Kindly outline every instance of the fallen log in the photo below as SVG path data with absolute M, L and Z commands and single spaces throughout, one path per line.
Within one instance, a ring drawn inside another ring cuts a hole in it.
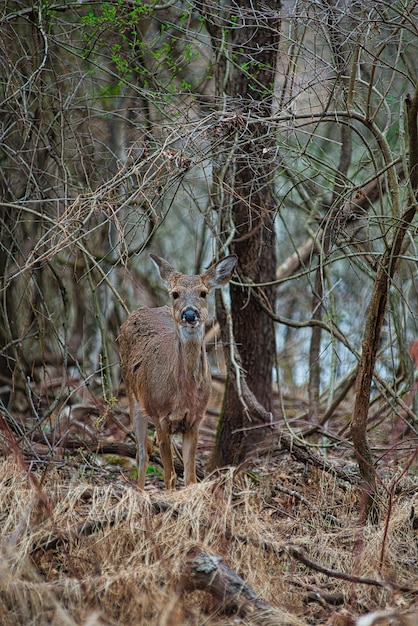
M 191 548 L 187 554 L 179 585 L 179 592 L 183 594 L 196 590 L 204 591 L 210 594 L 215 604 L 215 609 L 223 613 L 236 614 L 242 618 L 251 619 L 255 624 L 259 621 L 266 625 L 279 623 L 284 626 L 287 622 L 283 620 L 283 613 L 258 596 L 255 592 L 239 575 L 226 564 L 220 556 L 210 553 L 203 547 L 199 545 Z

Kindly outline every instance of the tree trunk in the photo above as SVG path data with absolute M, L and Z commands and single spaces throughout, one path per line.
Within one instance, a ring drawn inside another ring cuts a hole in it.
M 393 230 L 392 241 L 387 247 L 377 268 L 373 291 L 367 313 L 362 343 L 362 352 L 359 364 L 356 386 L 356 396 L 351 427 L 351 434 L 361 476 L 363 480 L 363 487 L 365 506 L 365 513 L 375 522 L 377 518 L 377 508 L 375 498 L 377 487 L 373 460 L 367 437 L 367 421 L 371 386 L 386 308 L 388 294 L 393 276 L 395 272 L 404 239 L 413 220 L 416 215 L 416 196 L 418 186 L 418 155 L 417 150 L 418 126 L 417 118 L 418 112 L 418 85 L 413 98 L 407 97 L 406 103 L 408 124 L 409 146 L 410 159 L 409 164 L 409 173 L 411 188 L 414 192 L 415 197 L 411 197 L 411 205 L 402 216 Z
M 275 356 L 275 338 L 273 322 L 260 306 L 257 298 L 262 298 L 274 310 L 275 286 L 248 286 L 273 282 L 275 278 L 276 262 L 272 184 L 275 167 L 275 136 L 266 118 L 271 117 L 280 30 L 279 3 L 242 0 L 229 6 L 225 14 L 231 28 L 226 30 L 222 24 L 217 24 L 215 15 L 206 14 L 208 27 L 216 53 L 217 96 L 225 101 L 228 112 L 217 131 L 226 134 L 224 155 L 227 160 L 214 174 L 214 182 L 225 240 L 233 228 L 233 236 L 229 243 L 230 251 L 238 256 L 237 270 L 241 283 L 230 285 L 232 315 L 235 341 L 241 360 L 241 366 L 249 387 L 257 399 L 270 412 L 272 408 L 272 373 Z M 254 453 L 269 429 L 247 430 L 255 425 L 236 389 L 236 376 L 229 376 L 215 447 L 211 462 L 212 467 L 239 463 L 249 454 Z M 222 46 L 226 35 L 228 39 L 228 47 Z M 221 325 L 225 323 L 225 317 L 221 314 Z M 224 336 L 228 336 L 224 325 Z

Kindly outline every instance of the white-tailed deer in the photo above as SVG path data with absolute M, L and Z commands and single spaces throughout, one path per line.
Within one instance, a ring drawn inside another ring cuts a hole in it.
M 171 444 L 171 434 L 178 432 L 183 433 L 183 456 L 185 485 L 196 482 L 196 452 L 199 428 L 209 400 L 211 385 L 211 375 L 204 343 L 204 328 L 208 313 L 207 296 L 211 289 L 223 286 L 231 279 L 237 259 L 233 254 L 224 258 L 199 275 L 185 275 L 179 272 L 166 261 L 151 253 L 151 258 L 158 268 L 161 279 L 167 283 L 173 307 L 148 308 L 144 307 L 134 311 L 122 325 L 119 339 L 120 365 L 129 401 L 130 416 L 137 442 L 138 485 L 143 489 L 148 461 L 147 436 L 148 416 L 155 425 L 164 469 L 164 480 L 166 488 L 174 488 L 176 479 L 173 462 Z M 139 410 L 140 404 L 146 413 Z

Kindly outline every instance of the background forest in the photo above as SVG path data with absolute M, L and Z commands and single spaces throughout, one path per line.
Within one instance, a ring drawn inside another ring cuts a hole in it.
M 58 594 L 52 582 L 83 577 L 74 559 L 87 562 L 91 544 L 75 557 L 73 535 L 104 533 L 103 519 L 123 537 L 141 519 L 153 526 L 156 504 L 126 490 L 135 469 L 131 465 L 117 494 L 107 486 L 121 457 L 135 457 L 118 361 L 117 336 L 127 314 L 141 305 L 159 306 L 168 300 L 148 253 L 159 254 L 185 273 L 200 273 L 215 259 L 230 253 L 238 255 L 237 271 L 229 288 L 216 295 L 206 339 L 214 378 L 213 400 L 201 440 L 200 475 L 227 467 L 243 468 L 197 485 L 195 499 L 199 512 L 187 510 L 187 493 L 159 496 L 159 513 L 189 528 L 194 518 L 202 521 L 193 538 L 215 548 L 269 603 L 227 609 L 252 623 L 266 617 L 280 592 L 266 579 L 274 569 L 267 561 L 284 550 L 288 561 L 302 556 L 273 544 L 277 533 L 263 517 L 267 500 L 280 496 L 321 558 L 326 553 L 330 567 L 373 579 L 379 591 L 366 598 L 349 586 L 332 591 L 342 602 L 321 601 L 313 611 L 297 592 L 268 624 L 326 623 L 336 610 L 343 626 L 369 610 L 403 611 L 414 606 L 418 584 L 417 558 L 399 556 L 418 547 L 400 531 L 416 532 L 418 385 L 417 191 L 418 187 L 418 1 L 334 0 L 112 1 L 5 0 L 0 9 L 0 445 L 3 454 L 4 572 L 10 594 L 1 606 L 3 624 L 19 613 L 21 623 L 220 624 L 225 605 L 180 605 L 168 595 L 167 572 L 149 580 L 138 570 L 165 559 L 143 553 L 135 565 L 135 593 L 142 584 L 149 600 L 114 602 L 106 595 L 112 585 L 128 588 L 117 576 L 99 591 L 84 580 L 85 604 L 68 586 Z M 326 506 L 340 509 L 339 533 L 355 524 L 346 562 L 337 560 L 342 540 L 320 542 Z M 254 527 L 271 547 L 258 568 L 252 554 L 227 543 L 225 527 L 231 535 L 247 537 L 247 550 L 255 549 Z M 62 541 L 71 564 L 48 561 L 50 536 L 60 527 L 73 530 Z M 169 569 L 177 582 L 190 576 L 190 545 L 184 553 L 172 554 Z M 288 563 L 288 576 L 311 593 L 326 582 L 301 577 Z M 205 510 L 208 494 L 216 491 L 228 514 Z M 368 554 L 357 529 L 378 533 Z M 99 487 L 74 486 L 74 474 L 81 480 L 98 480 Z M 293 507 L 310 501 L 309 520 Z M 92 516 L 92 532 L 82 533 L 80 523 Z M 201 530 L 218 517 L 219 532 Z M 248 513 L 244 530 L 238 524 L 239 510 Z M 402 547 L 391 543 L 391 529 L 401 540 Z M 152 478 L 158 485 L 158 451 Z M 280 471 L 272 494 L 272 472 Z M 215 544 L 222 526 L 224 544 Z M 127 564 L 127 544 L 120 559 Z

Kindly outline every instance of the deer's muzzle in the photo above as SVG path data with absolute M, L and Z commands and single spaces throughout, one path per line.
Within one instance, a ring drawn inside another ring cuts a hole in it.
M 200 320 L 200 316 L 199 314 L 195 309 L 191 308 L 188 308 L 183 311 L 181 319 L 182 319 L 182 322 L 191 326 L 195 326 L 199 324 Z

